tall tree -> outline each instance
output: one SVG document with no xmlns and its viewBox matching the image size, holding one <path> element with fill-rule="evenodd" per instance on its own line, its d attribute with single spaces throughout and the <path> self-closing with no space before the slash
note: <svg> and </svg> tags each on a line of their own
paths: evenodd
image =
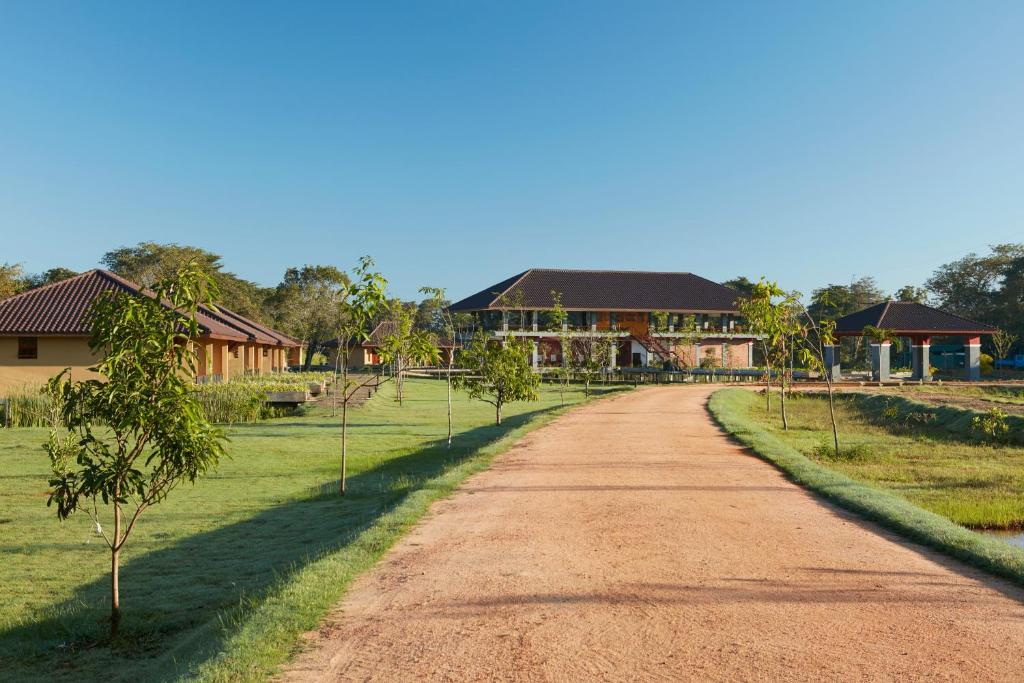
<svg viewBox="0 0 1024 683">
<path fill-rule="evenodd" d="M 216 465 L 223 455 L 222 432 L 208 423 L 187 379 L 195 373 L 196 349 L 188 340 L 198 338 L 201 331 L 195 317 L 198 306 L 211 303 L 217 288 L 203 271 L 186 263 L 173 278 L 152 282 L 153 298 L 120 292 L 100 296 L 93 305 L 90 347 L 103 357 L 95 368 L 103 378 L 71 382 L 67 369 L 49 381 L 47 389 L 60 420 L 54 424 L 46 447 L 53 467 L 48 504 L 55 504 L 61 521 L 78 511 L 91 515 L 111 552 L 111 638 L 117 636 L 120 619 L 119 565 L 121 552 L 141 515 L 183 482 L 192 482 Z M 109 533 L 102 528 L 99 505 L 111 507 L 112 521 Z"/>
<path fill-rule="evenodd" d="M 940 307 L 962 316 L 978 320 L 990 320 L 997 307 L 998 293 L 1002 282 L 1016 260 L 1024 258 L 1024 244 L 1000 244 L 991 246 L 989 254 L 981 256 L 971 253 L 960 259 L 940 266 L 926 283 L 926 287 L 934 296 Z"/>
<path fill-rule="evenodd" d="M 314 354 L 322 350 L 327 342 L 337 339 L 339 330 L 344 324 L 345 307 L 342 305 L 349 279 L 347 275 L 334 266 L 316 265 L 307 265 L 287 269 L 281 282 L 268 300 L 268 307 L 274 311 L 276 325 L 283 331 L 304 342 L 307 350 L 303 368 L 308 369 L 312 362 Z M 340 340 L 340 343 L 348 344 L 349 340 Z"/>
<path fill-rule="evenodd" d="M 1024 258 L 1016 258 L 1009 263 L 1004 272 L 1001 286 L 996 295 L 995 310 L 993 316 L 987 321 L 998 325 L 1006 330 L 1009 335 L 1018 339 L 1024 338 Z M 1007 355 L 1013 346 L 1012 342 L 1009 348 L 1004 351 Z M 992 342 L 995 351 L 995 338 Z"/>
<path fill-rule="evenodd" d="M 215 282 L 219 293 L 217 303 L 233 311 L 257 321 L 262 321 L 266 319 L 263 307 L 264 300 L 270 292 L 249 281 L 245 280 L 230 272 L 225 271 L 219 255 L 197 247 L 174 244 L 163 244 L 152 242 L 142 242 L 134 246 L 118 248 L 108 252 L 101 257 L 101 264 L 118 275 L 147 287 L 157 281 L 171 277 L 187 263 L 205 274 Z"/>
<path fill-rule="evenodd" d="M 21 264 L 10 264 L 5 262 L 0 267 L 0 299 L 7 298 L 24 290 L 26 286 L 26 280 Z"/>
</svg>

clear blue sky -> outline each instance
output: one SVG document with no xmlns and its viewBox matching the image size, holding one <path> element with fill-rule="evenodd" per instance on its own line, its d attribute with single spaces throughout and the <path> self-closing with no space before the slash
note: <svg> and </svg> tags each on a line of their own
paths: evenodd
<svg viewBox="0 0 1024 683">
<path fill-rule="evenodd" d="M 107 249 L 146 240 L 194 244 L 222 254 L 229 270 L 268 286 L 291 264 L 330 263 L 349 268 L 361 254 L 373 254 L 398 294 L 410 298 L 422 284 L 446 287 L 454 298 L 470 293 L 530 266 L 687 270 L 720 280 L 738 274 L 767 275 L 804 292 L 828 282 L 872 274 L 888 289 L 923 281 L 937 265 L 994 242 L 1024 240 L 1024 2 L 496 2 L 231 3 L 223 2 L 0 3 L 0 261 L 21 262 L 29 270 L 93 267 Z"/>
</svg>

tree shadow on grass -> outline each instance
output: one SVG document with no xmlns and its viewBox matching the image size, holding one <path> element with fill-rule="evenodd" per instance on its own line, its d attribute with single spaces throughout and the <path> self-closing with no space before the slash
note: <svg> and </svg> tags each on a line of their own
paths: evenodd
<svg viewBox="0 0 1024 683">
<path fill-rule="evenodd" d="M 177 679 L 216 655 L 269 594 L 317 558 L 345 549 L 382 516 L 436 477 L 474 455 L 478 450 L 554 407 L 508 417 L 502 425 L 483 426 L 457 434 L 451 451 L 444 440 L 433 441 L 411 453 L 395 457 L 349 477 L 346 497 L 338 497 L 336 480 L 306 491 L 300 498 L 264 510 L 249 519 L 190 536 L 172 545 L 129 560 L 121 569 L 122 637 L 113 647 L 106 640 L 109 611 L 109 577 L 105 575 L 78 588 L 72 598 L 48 610 L 38 619 L 0 633 L 0 667 L 4 680 L 46 680 L 103 678 L 108 681 L 161 681 Z"/>
</svg>

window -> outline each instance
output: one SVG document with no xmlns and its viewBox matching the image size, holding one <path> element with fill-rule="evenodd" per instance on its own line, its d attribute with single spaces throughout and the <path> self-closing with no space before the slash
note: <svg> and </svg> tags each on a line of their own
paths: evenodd
<svg viewBox="0 0 1024 683">
<path fill-rule="evenodd" d="M 268 357 L 268 350 L 265 346 L 262 350 L 262 353 L 263 357 Z"/>
<path fill-rule="evenodd" d="M 233 350 L 233 357 L 237 359 L 238 357 L 239 359 L 239 348 L 237 345 Z"/>
<path fill-rule="evenodd" d="M 38 359 L 38 337 L 18 337 L 18 359 Z"/>
</svg>

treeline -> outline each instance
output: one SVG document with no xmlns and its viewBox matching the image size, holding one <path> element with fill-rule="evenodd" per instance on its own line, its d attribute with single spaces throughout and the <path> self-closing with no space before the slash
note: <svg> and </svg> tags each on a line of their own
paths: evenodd
<svg viewBox="0 0 1024 683">
<path fill-rule="evenodd" d="M 340 302 L 349 281 L 347 273 L 332 265 L 305 265 L 286 268 L 277 286 L 263 287 L 226 270 L 220 255 L 197 247 L 145 242 L 107 251 L 98 261 L 102 267 L 142 286 L 149 286 L 160 280 L 170 278 L 185 264 L 191 262 L 213 279 L 219 290 L 219 303 L 230 310 L 274 328 L 306 343 L 308 361 L 337 338 L 337 332 L 343 325 Z M 59 266 L 38 274 L 26 273 L 19 264 L 0 264 L 0 299 L 78 275 L 76 271 Z M 440 310 L 448 303 L 431 296 L 419 302 L 392 300 L 384 316 L 393 315 L 399 308 L 409 314 L 419 328 L 441 333 Z"/>
<path fill-rule="evenodd" d="M 231 310 L 285 332 L 307 344 L 310 357 L 334 339 L 340 326 L 338 302 L 349 280 L 345 272 L 332 265 L 305 265 L 287 268 L 277 286 L 263 287 L 226 270 L 220 255 L 196 247 L 146 242 L 116 249 L 101 256 L 100 265 L 143 286 L 171 276 L 186 262 L 196 262 L 219 286 L 221 303 Z M 1024 243 L 992 245 L 987 254 L 972 253 L 937 268 L 923 286 L 909 284 L 891 293 L 884 291 L 873 277 L 863 277 L 848 283 L 831 283 L 811 292 L 808 309 L 817 321 L 834 319 L 887 300 L 912 301 L 929 304 L 959 315 L 998 326 L 1016 340 L 1009 353 L 1024 351 Z M 59 266 L 38 274 L 26 274 L 18 264 L 0 264 L 0 298 L 72 277 L 76 272 Z M 444 304 L 433 297 L 418 302 L 392 300 L 389 311 L 400 308 L 413 318 L 415 327 L 441 333 L 440 312 Z M 742 275 L 724 283 L 749 297 L 755 283 Z M 856 358 L 864 354 L 863 345 L 852 339 L 844 342 Z M 994 353 L 989 341 L 985 340 L 987 352 Z"/>
<path fill-rule="evenodd" d="M 832 283 L 811 292 L 808 310 L 817 321 L 832 320 L 888 300 L 924 303 L 970 319 L 994 325 L 1009 334 L 1015 340 L 1008 353 L 1024 353 L 1024 243 L 991 245 L 987 254 L 970 253 L 962 258 L 939 266 L 921 286 L 909 284 L 891 293 L 884 291 L 873 277 L 863 277 L 846 284 Z M 755 283 L 743 275 L 723 283 L 749 297 Z M 842 341 L 850 347 L 844 351 L 859 359 L 867 351 L 858 337 Z M 986 337 L 983 341 L 987 353 L 995 355 L 995 350 Z"/>
</svg>

